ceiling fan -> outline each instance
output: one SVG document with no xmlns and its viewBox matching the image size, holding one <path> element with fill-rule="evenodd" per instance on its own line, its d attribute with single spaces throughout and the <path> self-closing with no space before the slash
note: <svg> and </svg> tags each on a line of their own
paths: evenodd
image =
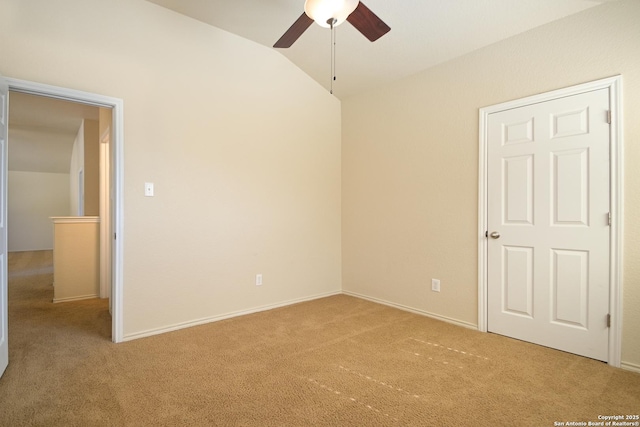
<svg viewBox="0 0 640 427">
<path fill-rule="evenodd" d="M 390 27 L 361 2 L 357 0 L 305 0 L 304 12 L 273 46 L 275 48 L 288 48 L 298 39 L 311 24 L 315 21 L 320 25 L 327 28 L 333 28 L 346 20 L 372 42 L 378 39 L 391 30 Z"/>
</svg>

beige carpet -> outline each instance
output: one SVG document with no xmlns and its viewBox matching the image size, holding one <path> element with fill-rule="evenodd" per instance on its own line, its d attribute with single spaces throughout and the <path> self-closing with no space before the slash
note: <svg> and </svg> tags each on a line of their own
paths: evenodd
<svg viewBox="0 0 640 427">
<path fill-rule="evenodd" d="M 347 296 L 332 297 L 121 344 L 110 343 L 110 319 L 106 301 L 98 300 L 52 304 L 51 254 L 47 252 L 12 254 L 10 281 L 10 365 L 0 381 L 0 426 L 508 426 L 554 426 L 554 422 L 598 421 L 598 416 L 640 414 L 640 375 L 607 366 L 596 361 L 490 334 L 484 334 Z"/>
</svg>

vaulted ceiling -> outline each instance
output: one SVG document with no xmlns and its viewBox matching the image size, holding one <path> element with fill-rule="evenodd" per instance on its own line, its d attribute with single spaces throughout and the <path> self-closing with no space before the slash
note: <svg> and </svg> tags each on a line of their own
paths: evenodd
<svg viewBox="0 0 640 427">
<path fill-rule="evenodd" d="M 333 95 L 343 98 L 389 83 L 522 32 L 612 0 L 365 0 L 365 4 L 391 27 L 391 31 L 375 42 L 370 42 L 347 22 L 336 28 L 336 78 Z M 82 118 L 97 119 L 98 108 L 46 98 L 16 93 L 10 95 L 10 170 L 21 170 L 60 173 L 68 171 L 71 149 Z M 304 0 L 146 0 L 161 6 L 266 46 L 270 48 L 304 11 Z M 331 39 L 329 30 L 314 24 L 289 48 L 276 50 L 325 87 L 329 88 L 331 80 Z"/>
<path fill-rule="evenodd" d="M 420 71 L 525 31 L 612 0 L 364 0 L 365 5 L 390 26 L 392 30 L 374 43 L 370 42 L 346 21 L 336 28 L 336 79 L 333 93 L 340 99 L 416 73 Z M 270 48 L 304 11 L 304 0 L 146 0 L 253 41 Z M 313 24 L 289 49 L 276 49 L 323 86 L 329 88 L 331 81 L 331 30 Z"/>
</svg>

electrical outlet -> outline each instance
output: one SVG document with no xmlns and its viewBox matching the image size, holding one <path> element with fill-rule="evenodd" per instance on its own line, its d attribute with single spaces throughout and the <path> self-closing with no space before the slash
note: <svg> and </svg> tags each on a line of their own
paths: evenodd
<svg viewBox="0 0 640 427">
<path fill-rule="evenodd" d="M 263 283 L 263 279 L 262 274 L 257 274 L 256 277 L 255 285 L 257 286 L 261 286 Z"/>
<path fill-rule="evenodd" d="M 438 279 L 432 279 L 432 291 L 436 292 L 440 292 L 440 280 Z"/>
</svg>

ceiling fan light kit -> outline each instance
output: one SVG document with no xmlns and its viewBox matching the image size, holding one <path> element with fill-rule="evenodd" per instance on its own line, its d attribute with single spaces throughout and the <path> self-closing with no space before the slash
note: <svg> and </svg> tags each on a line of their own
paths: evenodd
<svg viewBox="0 0 640 427">
<path fill-rule="evenodd" d="M 304 6 L 304 12 L 274 45 L 274 48 L 289 48 L 306 30 L 314 21 L 323 27 L 331 29 L 331 84 L 330 93 L 333 93 L 333 81 L 336 80 L 335 73 L 335 27 L 346 20 L 368 39 L 373 42 L 390 31 L 390 27 L 384 22 L 359 0 L 306 0 Z"/>
<path fill-rule="evenodd" d="M 281 37 L 273 46 L 275 48 L 289 48 L 306 30 L 315 20 L 320 25 L 327 28 L 332 28 L 346 20 L 368 39 L 373 42 L 385 34 L 390 31 L 390 27 L 366 6 L 361 2 L 357 0 L 305 0 L 305 11 Z"/>
<path fill-rule="evenodd" d="M 304 9 L 307 16 L 308 16 L 321 26 L 327 28 L 339 25 L 346 20 L 351 13 L 358 7 L 359 0 L 306 0 L 305 2 Z"/>
</svg>

